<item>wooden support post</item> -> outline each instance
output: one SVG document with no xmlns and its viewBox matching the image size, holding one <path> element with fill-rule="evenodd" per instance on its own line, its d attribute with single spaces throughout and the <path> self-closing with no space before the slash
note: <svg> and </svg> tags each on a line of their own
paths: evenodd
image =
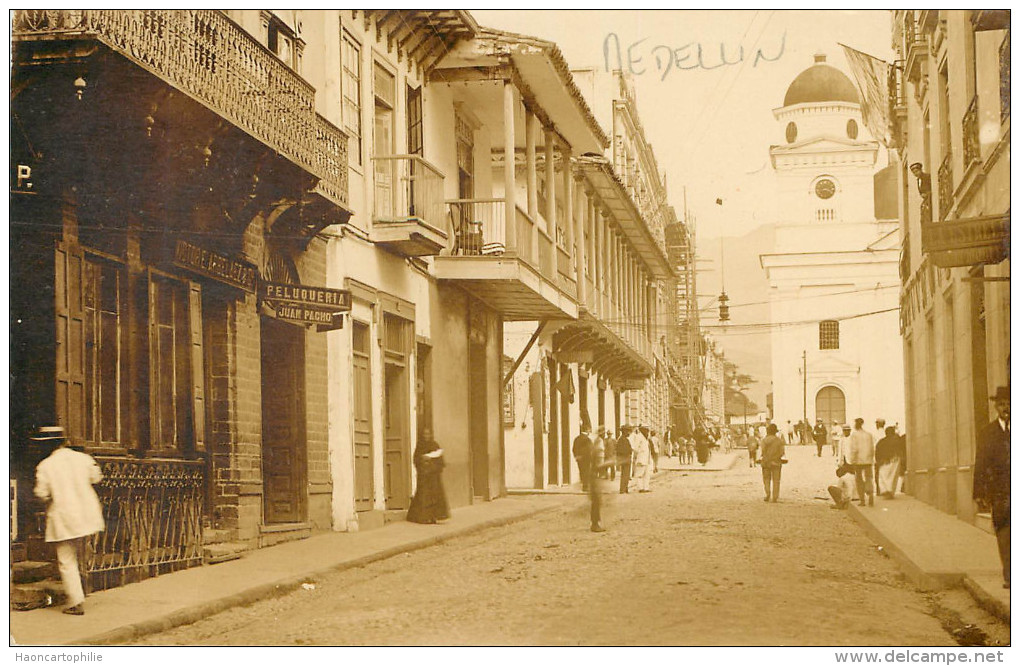
<svg viewBox="0 0 1020 666">
<path fill-rule="evenodd" d="M 507 252 L 512 253 L 517 252 L 516 217 L 515 145 L 515 124 L 516 96 L 514 87 L 510 79 L 505 79 L 503 86 L 504 144 L 504 159 L 505 241 Z"/>
</svg>

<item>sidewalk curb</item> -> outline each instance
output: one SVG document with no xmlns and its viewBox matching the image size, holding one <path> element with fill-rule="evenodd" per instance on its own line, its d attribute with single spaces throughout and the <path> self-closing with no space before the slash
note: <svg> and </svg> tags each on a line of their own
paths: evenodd
<svg viewBox="0 0 1020 666">
<path fill-rule="evenodd" d="M 957 572 L 926 572 L 912 560 L 889 538 L 863 515 L 859 505 L 851 501 L 848 507 L 848 511 L 857 523 L 899 566 L 904 575 L 919 589 L 925 591 L 932 591 L 960 587 L 965 574 Z M 867 507 L 873 511 L 876 507 Z"/>
<path fill-rule="evenodd" d="M 994 597 L 986 590 L 969 574 L 965 574 L 963 581 L 963 585 L 980 607 L 1010 625 L 1010 609 L 1009 605 Z"/>
<path fill-rule="evenodd" d="M 235 594 L 181 609 L 160 617 L 129 625 L 71 642 L 64 645 L 108 645 L 125 642 L 195 622 L 234 607 L 248 605 L 257 601 L 283 595 L 299 588 L 303 584 L 333 573 L 360 567 L 405 553 L 417 551 L 456 538 L 531 518 L 560 507 L 556 504 L 529 510 L 515 515 L 491 519 L 445 534 L 428 537 L 349 560 L 344 561 L 306 573 L 287 577 L 274 582 L 259 585 Z"/>
</svg>

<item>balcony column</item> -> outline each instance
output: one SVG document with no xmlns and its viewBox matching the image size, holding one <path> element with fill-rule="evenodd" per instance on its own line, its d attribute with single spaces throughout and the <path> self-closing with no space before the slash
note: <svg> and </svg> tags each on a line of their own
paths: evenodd
<svg viewBox="0 0 1020 666">
<path fill-rule="evenodd" d="M 527 207 L 528 216 L 535 222 L 538 218 L 538 202 L 536 149 L 538 133 L 538 120 L 532 110 L 526 107 L 525 111 L 526 129 L 526 143 Z"/>
<path fill-rule="evenodd" d="M 512 253 L 517 252 L 516 215 L 515 144 L 515 127 L 516 91 L 510 79 L 505 79 L 503 85 L 504 144 L 504 172 L 505 226 L 504 233 L 507 252 Z"/>
<path fill-rule="evenodd" d="M 598 233 L 598 241 L 600 245 L 599 256 L 600 265 L 599 272 L 600 287 L 602 298 L 602 312 L 606 314 L 610 309 L 609 295 L 612 289 L 612 269 L 610 249 L 610 215 L 607 209 L 599 207 L 596 221 Z"/>
<path fill-rule="evenodd" d="M 574 258 L 577 253 L 575 249 L 575 242 L 578 237 L 584 238 L 579 234 L 575 234 L 575 221 L 573 215 L 573 180 L 571 172 L 571 147 L 565 143 L 561 146 L 562 175 L 563 179 L 564 217 L 563 223 L 564 233 L 564 241 L 572 269 L 574 265 Z M 575 269 L 574 279 L 578 282 L 578 274 Z"/>
<path fill-rule="evenodd" d="M 579 209 L 576 222 L 576 249 L 573 259 L 578 299 L 579 303 L 587 305 L 587 285 L 585 275 L 586 263 L 588 254 L 586 230 L 590 219 L 590 203 L 586 198 L 582 209 L 579 197 L 578 202 Z M 571 188 L 571 196 L 568 196 L 568 202 L 572 201 L 574 192 L 580 192 L 581 188 L 580 179 L 568 178 L 568 184 Z"/>
<path fill-rule="evenodd" d="M 556 136 L 552 129 L 545 128 L 545 168 L 546 204 L 545 218 L 546 222 L 546 231 L 555 243 L 557 222 L 557 207 L 555 169 L 555 158 Z"/>
</svg>

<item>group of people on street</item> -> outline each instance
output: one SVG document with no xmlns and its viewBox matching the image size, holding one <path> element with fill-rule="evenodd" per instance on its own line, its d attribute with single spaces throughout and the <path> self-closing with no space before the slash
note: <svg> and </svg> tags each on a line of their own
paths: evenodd
<svg viewBox="0 0 1020 666">
<path fill-rule="evenodd" d="M 663 440 L 655 430 L 642 425 L 638 426 L 623 425 L 615 435 L 604 426 L 598 426 L 593 439 L 590 425 L 582 423 L 580 434 L 572 442 L 572 453 L 578 466 L 583 491 L 589 493 L 591 508 L 590 514 L 591 532 L 605 532 L 601 516 L 601 490 L 599 481 L 603 479 L 613 481 L 619 474 L 619 494 L 629 494 L 632 483 L 641 494 L 651 492 L 650 482 L 652 474 L 658 471 L 659 456 L 667 452 Z"/>
<path fill-rule="evenodd" d="M 856 418 L 853 428 L 847 437 L 833 441 L 834 455 L 837 455 L 837 483 L 828 488 L 837 508 L 846 508 L 855 496 L 861 506 L 874 506 L 874 495 L 878 494 L 889 499 L 894 498 L 902 477 L 906 459 L 905 436 L 898 434 L 895 426 L 886 426 L 885 419 L 877 419 L 875 423 L 876 431 L 883 435 L 876 445 L 874 436 L 865 428 L 863 418 Z"/>
</svg>

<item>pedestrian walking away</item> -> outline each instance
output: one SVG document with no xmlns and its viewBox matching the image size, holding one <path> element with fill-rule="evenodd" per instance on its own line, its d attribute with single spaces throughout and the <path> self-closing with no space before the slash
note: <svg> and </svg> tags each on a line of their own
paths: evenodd
<svg viewBox="0 0 1020 666">
<path fill-rule="evenodd" d="M 826 443 L 827 434 L 825 426 L 822 419 L 817 419 L 817 421 L 812 434 L 813 434 L 814 442 L 817 448 L 817 456 L 822 457 L 822 451 Z"/>
<path fill-rule="evenodd" d="M 630 426 L 623 426 L 617 439 L 616 446 L 616 460 L 619 467 L 620 475 L 620 480 L 619 493 L 624 494 L 629 493 L 631 466 L 633 451 L 629 438 L 631 431 Z"/>
<path fill-rule="evenodd" d="M 902 472 L 902 466 L 905 455 L 902 438 L 896 433 L 895 427 L 886 427 L 884 435 L 875 446 L 875 469 L 876 494 L 890 499 L 894 498 Z"/>
<path fill-rule="evenodd" d="M 413 458 L 417 474 L 417 487 L 406 517 L 406 521 L 427 524 L 435 524 L 440 520 L 447 520 L 450 516 L 450 510 L 442 482 L 441 475 L 444 464 L 442 448 L 433 440 L 431 429 L 425 428 L 419 438 Z"/>
<path fill-rule="evenodd" d="M 87 536 L 104 530 L 105 526 L 101 503 L 92 485 L 99 483 L 103 477 L 99 466 L 92 457 L 69 447 L 64 428 L 59 426 L 46 426 L 38 429 L 32 437 L 35 441 L 52 443 L 55 447 L 52 453 L 36 467 L 35 496 L 46 502 L 46 524 L 45 541 L 55 544 L 59 573 L 69 602 L 63 613 L 80 616 L 84 614 L 84 595 L 78 563 L 78 552 Z"/>
<path fill-rule="evenodd" d="M 592 447 L 592 442 L 590 438 L 590 426 L 586 423 L 582 423 L 580 434 L 574 440 L 572 446 L 572 453 L 576 461 L 581 479 L 582 491 L 587 492 L 588 488 L 591 463 L 590 459 Z"/>
<path fill-rule="evenodd" d="M 1000 386 L 992 398 L 995 402 L 996 418 L 983 428 L 978 439 L 974 467 L 973 497 L 983 511 L 991 511 L 1003 571 L 1004 587 L 1008 589 L 1010 585 L 1010 402 L 1009 387 Z"/>
<path fill-rule="evenodd" d="M 785 457 L 785 446 L 782 439 L 777 435 L 778 429 L 774 424 L 770 424 L 767 429 L 767 434 L 762 444 L 761 451 L 761 464 L 762 476 L 765 493 L 764 502 L 778 502 L 782 469 L 782 465 L 786 462 Z"/>
<path fill-rule="evenodd" d="M 759 440 L 753 433 L 752 435 L 746 437 L 747 441 L 747 448 L 749 460 L 749 466 L 754 467 L 758 462 Z"/>
<path fill-rule="evenodd" d="M 601 515 L 602 503 L 602 495 L 601 480 L 602 472 L 605 466 L 605 434 L 606 430 L 604 426 L 599 426 L 596 433 L 596 437 L 592 444 L 592 451 L 590 457 L 590 467 L 588 471 L 588 489 L 590 505 L 590 531 L 595 532 L 605 532 Z"/>
<path fill-rule="evenodd" d="M 865 494 L 869 506 L 874 506 L 873 472 L 874 462 L 874 437 L 863 428 L 864 418 L 856 418 L 847 443 L 844 461 L 853 466 L 857 492 L 861 506 L 865 505 Z"/>
</svg>

